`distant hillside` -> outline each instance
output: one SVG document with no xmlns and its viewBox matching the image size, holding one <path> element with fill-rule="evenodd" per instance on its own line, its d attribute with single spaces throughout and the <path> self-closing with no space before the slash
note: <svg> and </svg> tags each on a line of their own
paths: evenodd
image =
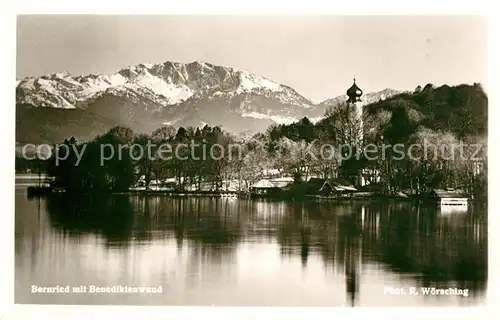
<svg viewBox="0 0 500 320">
<path fill-rule="evenodd" d="M 68 110 L 55 108 L 39 108 L 28 105 L 16 105 L 16 143 L 33 143 L 37 144 L 44 143 L 58 143 L 69 137 L 73 136 L 80 141 L 89 141 L 99 134 L 103 134 L 117 124 L 114 121 L 88 111 L 77 109 Z"/>
<path fill-rule="evenodd" d="M 379 101 L 364 105 L 364 123 L 365 139 L 382 138 L 392 143 L 407 142 L 410 136 L 423 128 L 442 133 L 450 133 L 460 139 L 484 137 L 487 135 L 488 99 L 480 84 L 451 86 L 445 85 L 436 88 L 429 84 L 423 88 L 419 87 L 413 92 L 400 93 Z M 283 136 L 293 140 L 310 140 L 323 137 L 334 137 L 334 133 L 329 131 L 339 123 L 334 111 L 332 113 L 315 124 L 307 119 L 303 119 L 295 123 L 275 126 L 271 129 L 271 137 L 276 140 Z"/>
<path fill-rule="evenodd" d="M 380 116 L 389 117 L 391 128 L 386 127 L 392 134 L 401 136 L 406 132 L 410 132 L 412 127 L 425 127 L 435 131 L 448 132 L 461 139 L 474 136 L 487 136 L 488 112 L 488 98 L 480 84 L 470 85 L 465 84 L 454 86 L 444 85 L 440 87 L 435 87 L 431 84 L 427 84 L 424 88 L 418 87 L 414 92 L 399 94 L 385 100 L 367 105 L 365 111 L 368 125 L 373 127 L 374 122 L 381 123 L 385 121 Z"/>
</svg>

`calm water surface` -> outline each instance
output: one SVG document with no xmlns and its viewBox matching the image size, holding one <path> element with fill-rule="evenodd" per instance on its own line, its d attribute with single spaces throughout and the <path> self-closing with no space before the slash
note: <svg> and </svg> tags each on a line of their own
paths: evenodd
<svg viewBox="0 0 500 320">
<path fill-rule="evenodd" d="M 200 305 L 243 306 L 467 306 L 484 304 L 486 295 L 487 253 L 487 218 L 485 209 L 475 208 L 463 213 L 447 213 L 405 202 L 281 202 L 204 198 L 178 198 L 117 195 L 109 199 L 87 198 L 71 199 L 63 195 L 56 195 L 45 198 L 28 199 L 25 188 L 16 188 L 15 263 L 16 303 L 67 304 Z M 162 286 L 162 294 L 95 294 L 31 293 L 31 285 L 46 286 Z M 469 296 L 407 296 L 383 294 L 389 288 L 422 287 L 469 289 Z"/>
</svg>

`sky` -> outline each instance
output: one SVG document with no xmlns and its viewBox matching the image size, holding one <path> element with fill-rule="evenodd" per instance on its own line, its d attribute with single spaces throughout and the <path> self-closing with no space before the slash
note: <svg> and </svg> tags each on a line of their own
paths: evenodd
<svg viewBox="0 0 500 320">
<path fill-rule="evenodd" d="M 65 71 L 75 75 L 85 75 L 91 73 L 113 73 L 127 66 L 142 63 L 158 63 L 167 61 L 184 62 L 201 61 L 246 70 L 292 87 L 307 98 L 317 101 L 343 94 L 351 84 L 355 75 L 357 84 L 366 92 L 388 88 L 408 90 L 427 83 L 453 85 L 478 82 L 486 86 L 487 20 L 472 16 L 253 16 L 154 16 L 84 15 L 20 15 L 17 20 L 17 49 L 16 78 L 42 75 Z"/>
</svg>

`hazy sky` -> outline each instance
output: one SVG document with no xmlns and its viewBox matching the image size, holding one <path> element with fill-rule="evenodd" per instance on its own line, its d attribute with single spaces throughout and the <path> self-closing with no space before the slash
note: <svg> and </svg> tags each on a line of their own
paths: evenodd
<svg viewBox="0 0 500 320">
<path fill-rule="evenodd" d="M 438 85 L 480 82 L 486 85 L 487 21 L 477 17 L 391 17 L 349 16 L 345 17 L 327 16 L 291 17 L 183 16 L 100 16 L 66 15 L 62 16 L 19 16 L 17 27 L 17 77 L 36 76 L 64 71 L 75 75 L 94 73 L 113 73 L 128 65 L 169 61 L 190 62 L 197 60 L 246 70 L 290 86 L 308 98 L 320 100 L 341 94 L 350 86 L 355 74 L 360 87 L 366 92 L 387 88 L 410 89 L 430 82 Z"/>
</svg>

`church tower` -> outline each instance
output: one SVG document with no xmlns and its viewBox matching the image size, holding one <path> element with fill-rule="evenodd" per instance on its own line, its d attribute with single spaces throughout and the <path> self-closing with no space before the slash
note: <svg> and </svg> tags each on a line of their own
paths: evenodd
<svg viewBox="0 0 500 320">
<path fill-rule="evenodd" d="M 361 89 L 356 85 L 356 80 L 354 77 L 353 81 L 353 85 L 347 90 L 348 101 L 347 99 L 348 104 L 354 108 L 357 125 L 357 136 L 356 141 L 360 147 L 363 139 L 363 113 L 361 97 L 363 93 Z"/>
<path fill-rule="evenodd" d="M 348 130 L 351 130 L 354 143 L 357 148 L 363 148 L 363 142 L 363 109 L 361 97 L 363 93 L 361 89 L 356 85 L 356 80 L 354 77 L 353 81 L 353 85 L 346 91 L 348 98 L 347 102 L 350 108 L 354 109 L 354 115 L 353 128 L 348 128 Z M 357 176 L 357 185 L 361 186 L 365 185 L 365 180 L 363 176 L 362 171 L 360 171 Z"/>
</svg>

